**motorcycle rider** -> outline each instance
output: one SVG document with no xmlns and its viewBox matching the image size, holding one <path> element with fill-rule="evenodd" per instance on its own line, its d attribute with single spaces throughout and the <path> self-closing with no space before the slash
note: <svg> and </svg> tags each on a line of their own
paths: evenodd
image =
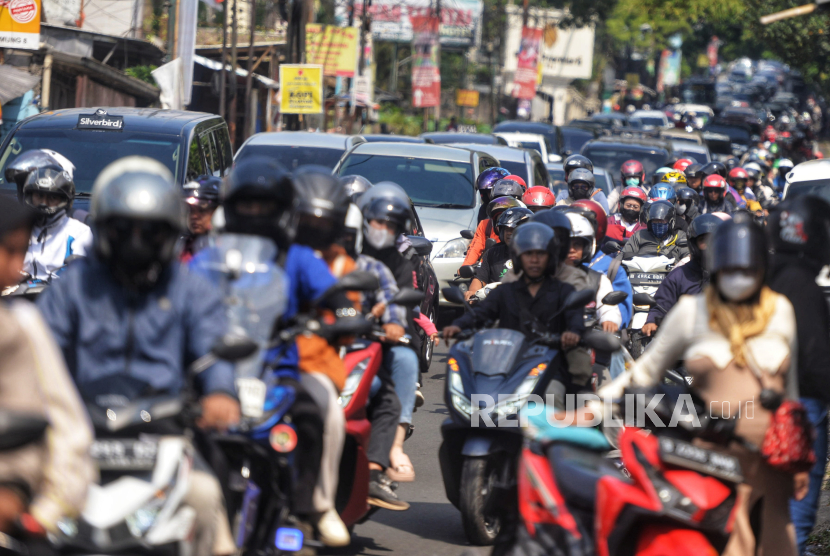
<svg viewBox="0 0 830 556">
<path fill-rule="evenodd" d="M 688 187 L 682 187 L 676 190 L 677 197 L 676 206 L 677 215 L 681 217 L 688 225 L 700 214 L 698 205 L 700 197 L 696 191 Z"/>
<path fill-rule="evenodd" d="M 645 171 L 642 163 L 636 160 L 628 160 L 621 165 L 621 183 L 625 189 L 635 187 L 642 188 L 645 183 Z"/>
<path fill-rule="evenodd" d="M 525 188 L 517 181 L 509 177 L 498 180 L 494 185 L 492 191 L 493 200 L 504 197 L 511 197 L 520 201 L 525 192 Z"/>
<path fill-rule="evenodd" d="M 552 191 L 544 185 L 530 187 L 523 195 L 521 200 L 531 211 L 535 213 L 540 211 L 549 209 L 556 204 L 556 198 Z"/>
<path fill-rule="evenodd" d="M 571 206 L 576 200 L 590 199 L 600 204 L 607 214 L 609 210 L 606 196 L 601 190 L 597 190 L 593 171 L 585 168 L 575 168 L 568 176 L 567 182 L 568 186 L 568 196 L 557 200 L 557 205 Z"/>
<path fill-rule="evenodd" d="M 703 179 L 706 177 L 702 170 L 703 165 L 695 163 L 688 166 L 684 171 L 688 187 L 689 187 L 698 193 L 701 193 Z"/>
<path fill-rule="evenodd" d="M 745 169 L 740 167 L 736 167 L 730 171 L 728 181 L 729 185 L 737 192 L 741 200 L 745 205 L 748 211 L 755 213 L 763 212 L 763 210 L 760 204 L 756 199 L 752 189 L 748 187 L 749 175 Z"/>
<path fill-rule="evenodd" d="M 504 197 L 502 198 L 494 198 L 486 207 L 487 215 L 487 219 L 480 221 L 477 228 L 473 239 L 467 252 L 462 266 L 472 265 L 479 262 L 486 246 L 487 239 L 492 239 L 497 242 L 500 240 L 495 230 L 498 220 L 502 213 L 509 208 L 516 207 L 528 208 L 522 202 L 512 197 Z"/>
<path fill-rule="evenodd" d="M 197 252 L 207 246 L 209 234 L 212 228 L 212 218 L 219 204 L 220 188 L 222 183 L 220 178 L 211 176 L 201 176 L 195 180 L 184 185 L 184 199 L 187 211 L 187 232 L 184 237 L 184 243 L 182 247 L 181 260 L 185 263 L 189 262 Z"/>
<path fill-rule="evenodd" d="M 84 256 L 92 243 L 92 233 L 86 224 L 69 216 L 75 196 L 74 167 L 70 161 L 54 151 L 35 150 L 22 153 L 5 171 L 6 182 L 16 183 L 19 201 L 35 209 L 37 215 L 23 269 L 35 281 L 49 281 L 62 272 L 66 259 L 72 255 Z"/>
<path fill-rule="evenodd" d="M 773 186 L 778 196 L 782 197 L 786 184 L 786 176 L 794 167 L 793 163 L 790 159 L 783 158 L 778 161 L 777 174 L 773 181 Z"/>
<path fill-rule="evenodd" d="M 366 191 L 374 185 L 362 176 L 354 174 L 340 177 L 340 183 L 344 190 L 346 195 L 352 203 Z"/>
<path fill-rule="evenodd" d="M 725 179 L 716 173 L 705 178 L 703 184 L 703 200 L 700 212 L 703 214 L 721 212 L 731 215 L 738 210 L 737 203 L 732 195 L 727 193 L 728 186 Z"/>
<path fill-rule="evenodd" d="M 622 253 L 624 260 L 639 256 L 658 256 L 663 255 L 678 261 L 688 255 L 688 247 L 684 245 L 687 239 L 686 234 L 675 227 L 676 215 L 674 206 L 668 201 L 660 200 L 653 202 L 648 209 L 647 222 L 647 229 L 636 232 L 628 241 L 623 248 Z"/>
<path fill-rule="evenodd" d="M 654 296 L 657 304 L 650 308 L 646 323 L 642 328 L 642 334 L 650 336 L 656 331 L 659 323 L 677 302 L 682 295 L 694 295 L 700 293 L 708 282 L 708 273 L 705 268 L 704 260 L 707 247 L 712 233 L 723 221 L 712 214 L 699 215 L 689 226 L 689 247 L 691 254 L 690 261 L 671 270 L 662 282 Z"/>
<path fill-rule="evenodd" d="M 95 231 L 93 241 L 95 256 L 74 263 L 36 302 L 49 324 L 82 396 L 100 395 L 100 384 L 111 384 L 113 375 L 144 383 L 153 391 L 179 393 L 188 379 L 187 365 L 210 352 L 213 343 L 225 333 L 226 318 L 219 290 L 175 262 L 175 248 L 183 228 L 184 220 L 180 193 L 168 168 L 150 158 L 132 156 L 115 161 L 104 169 L 94 183 L 90 215 Z M 189 479 L 189 489 L 183 501 L 196 511 L 195 547 L 198 554 L 230 554 L 235 551 L 219 483 L 210 473 L 195 468 Z M 198 375 L 202 413 L 199 426 L 224 430 L 239 420 L 240 410 L 235 391 L 232 365 L 219 361 Z"/>
<path fill-rule="evenodd" d="M 761 167 L 758 163 L 752 162 L 744 167 L 748 175 L 747 185 L 747 189 L 751 191 L 764 210 L 769 210 L 776 204 L 777 196 L 773 188 L 767 184 Z"/>
<path fill-rule="evenodd" d="M 13 534 L 28 546 L 30 554 L 36 554 L 46 532 L 56 533 L 59 518 L 74 517 L 81 512 L 90 482 L 94 479 L 95 469 L 88 454 L 93 438 L 90 423 L 62 356 L 39 312 L 28 302 L 4 302 L 0 307 L 0 409 L 42 416 L 48 420 L 46 439 L 30 445 L 0 452 L 0 533 Z M 36 214 L 27 207 L 3 196 L 0 200 L 0 290 L 18 284 Z"/>
<path fill-rule="evenodd" d="M 683 173 L 689 166 L 695 163 L 695 161 L 691 159 L 687 158 L 681 158 L 674 163 L 672 167 L 679 172 Z"/>
<path fill-rule="evenodd" d="M 481 198 L 481 205 L 478 216 L 479 223 L 487 219 L 486 206 L 493 200 L 492 189 L 495 183 L 501 179 L 510 175 L 509 171 L 500 167 L 491 167 L 481 172 L 476 179 L 476 188 Z"/>
<path fill-rule="evenodd" d="M 568 183 L 571 172 L 577 169 L 586 169 L 592 173 L 593 173 L 593 164 L 589 158 L 579 154 L 574 154 L 567 157 L 563 163 L 564 177 L 566 183 Z"/>
<path fill-rule="evenodd" d="M 517 227 L 526 222 L 533 216 L 533 212 L 526 208 L 516 207 L 505 210 L 500 216 L 497 229 L 500 239 L 499 243 L 485 250 L 481 263 L 472 281 L 468 290 L 465 294 L 465 298 L 469 300 L 480 289 L 490 283 L 500 282 L 506 273 L 513 268 L 509 249 L 510 241 Z"/>
<path fill-rule="evenodd" d="M 628 186 L 620 193 L 620 212 L 609 217 L 607 236 L 612 239 L 624 244 L 634 233 L 647 227 L 640 222 L 640 214 L 647 199 L 645 191 L 638 186 Z"/>
</svg>

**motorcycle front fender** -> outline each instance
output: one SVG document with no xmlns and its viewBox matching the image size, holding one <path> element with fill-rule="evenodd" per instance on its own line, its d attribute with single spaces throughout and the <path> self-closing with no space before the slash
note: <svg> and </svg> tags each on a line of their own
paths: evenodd
<svg viewBox="0 0 830 556">
<path fill-rule="evenodd" d="M 517 453 L 521 443 L 521 435 L 512 434 L 500 435 L 491 435 L 471 435 L 467 437 L 461 451 L 461 455 L 465 457 L 482 457 L 491 455 L 500 452 Z"/>
</svg>

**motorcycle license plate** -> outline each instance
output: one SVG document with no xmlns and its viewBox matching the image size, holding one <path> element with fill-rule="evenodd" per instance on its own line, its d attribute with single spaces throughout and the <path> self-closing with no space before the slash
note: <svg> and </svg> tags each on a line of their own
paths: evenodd
<svg viewBox="0 0 830 556">
<path fill-rule="evenodd" d="M 668 438 L 659 438 L 661 460 L 669 464 L 694 470 L 729 482 L 740 483 L 743 479 L 739 461 L 736 457 L 696 446 L 690 443 Z"/>
<path fill-rule="evenodd" d="M 666 274 L 654 273 L 631 273 L 630 278 L 631 281 L 647 282 L 652 283 L 656 283 L 658 284 L 662 282 Z"/>
<path fill-rule="evenodd" d="M 255 419 L 260 418 L 263 414 L 263 410 L 266 396 L 267 388 L 264 382 L 256 378 L 237 378 L 236 384 L 243 416 Z"/>
<path fill-rule="evenodd" d="M 96 462 L 101 471 L 148 471 L 154 469 L 158 448 L 157 440 L 150 438 L 142 438 L 140 439 L 107 439 L 97 440 L 91 445 L 90 455 Z"/>
</svg>

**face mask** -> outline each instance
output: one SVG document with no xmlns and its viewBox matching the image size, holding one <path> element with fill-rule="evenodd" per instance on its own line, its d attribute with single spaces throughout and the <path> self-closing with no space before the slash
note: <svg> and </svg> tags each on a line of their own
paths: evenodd
<svg viewBox="0 0 830 556">
<path fill-rule="evenodd" d="M 679 204 L 676 209 L 678 215 L 684 215 L 688 207 L 684 204 Z"/>
<path fill-rule="evenodd" d="M 652 232 L 657 238 L 662 239 L 668 234 L 669 230 L 669 223 L 653 223 L 651 226 Z"/>
<path fill-rule="evenodd" d="M 738 302 L 746 300 L 758 291 L 759 283 L 759 279 L 757 275 L 739 271 L 732 271 L 728 272 L 723 272 L 718 276 L 717 283 L 719 292 L 727 299 L 734 302 Z"/>
<path fill-rule="evenodd" d="M 365 242 L 376 249 L 383 249 L 391 247 L 395 244 L 395 235 L 385 228 L 380 229 L 369 225 L 365 226 Z"/>
<path fill-rule="evenodd" d="M 625 179 L 625 182 L 626 186 L 639 186 L 640 184 L 640 178 L 638 177 L 630 177 Z"/>
<path fill-rule="evenodd" d="M 638 210 L 622 208 L 620 212 L 624 220 L 628 222 L 635 222 L 639 220 L 640 211 Z"/>
</svg>

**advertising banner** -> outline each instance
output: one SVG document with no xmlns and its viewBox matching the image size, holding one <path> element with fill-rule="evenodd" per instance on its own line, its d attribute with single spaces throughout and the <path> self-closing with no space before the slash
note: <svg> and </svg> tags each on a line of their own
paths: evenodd
<svg viewBox="0 0 830 556">
<path fill-rule="evenodd" d="M 479 91 L 471 90 L 457 89 L 456 106 L 473 107 L 477 107 L 479 104 Z"/>
<path fill-rule="evenodd" d="M 0 0 L 0 48 L 33 49 L 38 49 L 40 44 L 41 0 Z"/>
<path fill-rule="evenodd" d="M 663 51 L 661 57 L 657 83 L 657 91 L 662 92 L 665 87 L 671 87 L 679 84 L 681 67 L 681 51 L 671 51 L 667 49 Z"/>
<path fill-rule="evenodd" d="M 718 63 L 718 53 L 720 42 L 717 36 L 712 36 L 711 40 L 707 47 L 707 55 L 709 62 L 709 67 L 714 68 Z"/>
<path fill-rule="evenodd" d="M 439 66 L 438 35 L 439 19 L 433 16 L 419 16 L 412 18 L 414 32 L 413 39 L 412 85 L 413 89 L 413 106 L 419 108 L 439 106 L 440 102 L 440 96 L 441 82 Z"/>
<path fill-rule="evenodd" d="M 522 38 L 517 56 L 517 68 L 514 76 L 512 94 L 513 98 L 526 99 L 531 99 L 535 97 L 538 72 L 539 49 L 542 36 L 542 30 L 526 27 L 522 28 Z"/>
<path fill-rule="evenodd" d="M 323 65 L 325 76 L 354 77 L 357 61 L 359 31 L 357 27 L 337 27 L 329 25 L 313 24 L 306 24 L 306 59 L 309 64 Z"/>
<path fill-rule="evenodd" d="M 322 65 L 298 64 L 294 65 L 282 64 L 279 68 L 279 77 L 281 96 L 280 112 L 284 114 L 319 114 L 323 112 L 323 69 Z"/>
</svg>

